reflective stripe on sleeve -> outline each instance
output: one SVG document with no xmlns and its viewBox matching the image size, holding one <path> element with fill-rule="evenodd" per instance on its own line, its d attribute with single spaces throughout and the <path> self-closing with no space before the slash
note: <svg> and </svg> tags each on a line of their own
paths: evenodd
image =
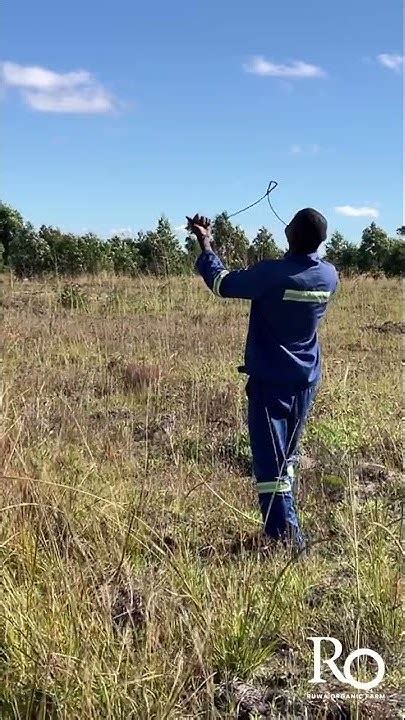
<svg viewBox="0 0 405 720">
<path fill-rule="evenodd" d="M 213 282 L 213 286 L 212 289 L 213 293 L 220 297 L 221 297 L 219 290 L 220 290 L 220 286 L 222 282 L 223 278 L 229 274 L 229 271 L 225 270 L 223 270 L 216 276 Z"/>
<path fill-rule="evenodd" d="M 306 302 L 327 302 L 331 294 L 329 291 L 301 290 L 286 289 L 284 293 L 283 300 L 291 301 Z"/>
</svg>

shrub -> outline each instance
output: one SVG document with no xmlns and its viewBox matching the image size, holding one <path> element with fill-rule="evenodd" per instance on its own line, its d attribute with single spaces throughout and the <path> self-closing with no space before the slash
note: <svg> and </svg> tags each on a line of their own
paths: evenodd
<svg viewBox="0 0 405 720">
<path fill-rule="evenodd" d="M 130 239 L 122 238 L 115 236 L 108 241 L 108 252 L 113 271 L 118 275 L 126 275 L 135 276 L 139 270 L 140 260 L 139 251 L 134 240 Z"/>
<path fill-rule="evenodd" d="M 8 262 L 18 277 L 31 277 L 35 275 L 40 275 L 49 270 L 51 263 L 51 253 L 49 245 L 45 239 L 35 232 L 34 228 L 27 226 L 14 238 L 9 247 L 9 251 Z"/>
</svg>

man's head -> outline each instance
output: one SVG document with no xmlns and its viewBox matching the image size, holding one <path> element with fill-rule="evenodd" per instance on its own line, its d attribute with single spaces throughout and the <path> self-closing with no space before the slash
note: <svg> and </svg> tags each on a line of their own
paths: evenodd
<svg viewBox="0 0 405 720">
<path fill-rule="evenodd" d="M 298 253 L 312 253 L 316 251 L 322 242 L 326 239 L 327 233 L 327 222 L 324 216 L 317 211 L 311 208 L 305 208 L 296 213 L 296 214 L 287 226 L 285 232 L 288 242 L 290 251 Z"/>
</svg>

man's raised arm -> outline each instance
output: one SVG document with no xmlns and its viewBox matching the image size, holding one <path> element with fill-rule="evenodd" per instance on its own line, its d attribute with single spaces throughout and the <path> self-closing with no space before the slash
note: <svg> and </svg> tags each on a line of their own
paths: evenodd
<svg viewBox="0 0 405 720">
<path fill-rule="evenodd" d="M 213 293 L 224 298 L 256 299 L 263 295 L 269 287 L 273 274 L 271 270 L 275 270 L 275 263 L 268 261 L 262 261 L 249 268 L 229 272 L 220 259 L 212 249 L 212 244 L 210 221 L 204 217 L 195 214 L 194 218 L 188 218 L 188 229 L 196 235 L 202 251 L 196 262 L 196 269 L 203 278 L 206 284 Z"/>
</svg>

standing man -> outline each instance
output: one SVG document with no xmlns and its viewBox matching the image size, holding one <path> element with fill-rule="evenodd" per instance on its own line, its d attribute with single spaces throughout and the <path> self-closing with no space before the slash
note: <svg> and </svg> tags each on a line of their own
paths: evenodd
<svg viewBox="0 0 405 720">
<path fill-rule="evenodd" d="M 249 377 L 246 389 L 248 400 L 248 423 L 253 461 L 253 468 L 266 535 L 300 550 L 305 549 L 305 541 L 300 529 L 292 490 L 298 443 L 319 383 L 321 374 L 321 356 L 318 338 L 318 327 L 327 309 L 328 303 L 339 283 L 336 268 L 319 257 L 318 248 L 327 236 L 327 220 L 316 210 L 308 208 L 298 211 L 285 230 L 289 249 L 282 260 L 263 260 L 250 268 L 229 272 L 212 249 L 210 220 L 198 215 L 188 219 L 189 229 L 196 235 L 202 251 L 196 263 L 196 268 L 209 288 L 219 297 L 248 299 L 252 301 L 243 370 Z"/>
</svg>

